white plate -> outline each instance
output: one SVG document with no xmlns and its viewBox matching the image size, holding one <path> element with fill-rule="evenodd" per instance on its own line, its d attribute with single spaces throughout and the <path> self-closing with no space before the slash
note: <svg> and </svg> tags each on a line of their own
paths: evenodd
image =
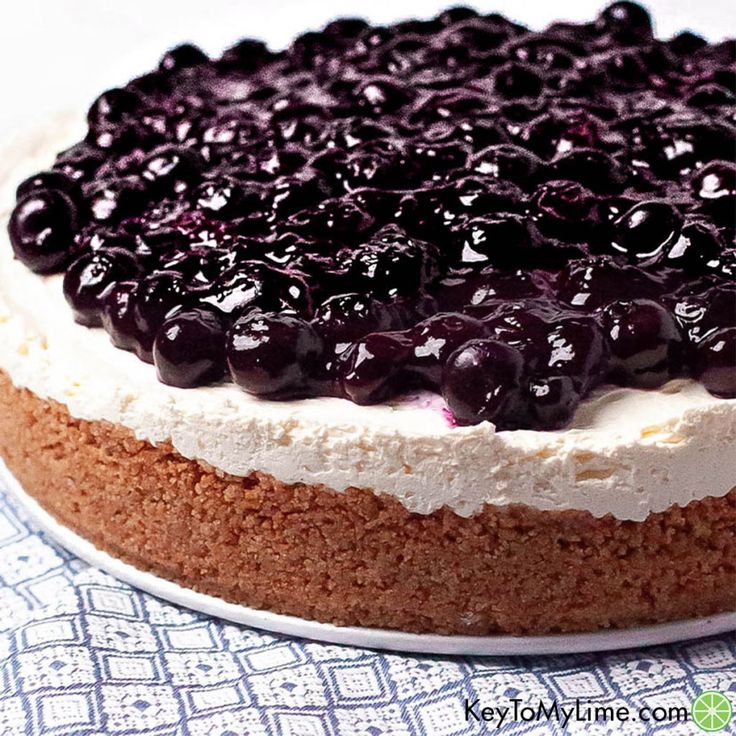
<svg viewBox="0 0 736 736">
<path fill-rule="evenodd" d="M 0 460 L 0 479 L 37 526 L 62 546 L 91 565 L 141 590 L 180 606 L 243 625 L 285 635 L 351 646 L 409 652 L 455 655 L 528 655 L 563 654 L 635 648 L 698 638 L 736 630 L 736 612 L 695 619 L 624 630 L 613 630 L 596 633 L 535 636 L 449 636 L 406 633 L 392 630 L 337 626 L 249 608 L 200 593 L 136 568 L 109 555 L 61 524 L 26 493 Z"/>
</svg>

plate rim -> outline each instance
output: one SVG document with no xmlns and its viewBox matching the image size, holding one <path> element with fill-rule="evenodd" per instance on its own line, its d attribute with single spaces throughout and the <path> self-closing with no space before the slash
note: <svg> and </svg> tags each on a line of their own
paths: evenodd
<svg viewBox="0 0 736 736">
<path fill-rule="evenodd" d="M 137 589 L 178 606 L 232 623 L 284 636 L 289 636 L 319 642 L 367 649 L 437 655 L 492 656 L 563 655 L 611 651 L 667 644 L 703 638 L 736 630 L 736 612 L 726 612 L 709 616 L 627 629 L 614 629 L 596 632 L 521 636 L 503 635 L 482 636 L 419 634 L 387 629 L 360 627 L 345 627 L 249 607 L 202 593 L 138 568 L 104 551 L 60 522 L 26 491 L 0 459 L 0 480 L 34 525 L 59 545 L 88 564 Z"/>
</svg>

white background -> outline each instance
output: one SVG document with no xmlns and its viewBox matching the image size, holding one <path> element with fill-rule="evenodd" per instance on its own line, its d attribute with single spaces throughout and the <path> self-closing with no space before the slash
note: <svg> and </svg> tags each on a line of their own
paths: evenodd
<svg viewBox="0 0 736 736">
<path fill-rule="evenodd" d="M 379 23 L 410 16 L 430 16 L 451 4 L 450 0 L 268 0 L 21 0 L 0 0 L 0 134 L 20 125 L 39 123 L 51 112 L 87 106 L 101 92 L 153 67 L 165 48 L 183 40 L 193 40 L 214 54 L 242 36 L 262 37 L 275 46 L 281 46 L 303 30 L 317 28 L 337 15 L 360 15 Z M 666 37 L 686 27 L 714 39 L 736 34 L 736 2 L 732 0 L 652 0 L 648 4 L 653 13 L 658 33 Z M 498 11 L 538 29 L 555 18 L 590 19 L 607 3 L 590 0 L 489 0 L 470 4 L 485 12 Z"/>
</svg>

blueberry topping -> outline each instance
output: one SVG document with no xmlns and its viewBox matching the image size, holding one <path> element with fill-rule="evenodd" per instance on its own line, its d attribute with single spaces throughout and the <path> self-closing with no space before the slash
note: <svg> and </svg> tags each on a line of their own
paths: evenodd
<svg viewBox="0 0 736 736">
<path fill-rule="evenodd" d="M 537 97 L 542 89 L 543 83 L 541 77 L 532 69 L 517 63 L 513 63 L 500 68 L 495 75 L 495 91 L 503 97 L 508 98 L 531 97 Z"/>
<path fill-rule="evenodd" d="M 255 39 L 243 39 L 226 50 L 219 61 L 223 66 L 228 66 L 245 71 L 251 71 L 255 69 L 267 60 L 270 55 L 266 45 L 262 41 Z"/>
<path fill-rule="evenodd" d="M 636 298 L 640 297 L 657 298 L 666 292 L 666 285 L 660 278 L 640 268 L 615 261 L 610 258 L 586 258 L 571 261 L 562 271 L 559 277 L 559 297 L 562 302 L 578 309 L 592 311 L 620 298 Z"/>
<path fill-rule="evenodd" d="M 153 347 L 153 358 L 159 379 L 166 384 L 183 388 L 187 388 L 205 385 L 221 380 L 226 372 L 225 344 L 226 334 L 225 324 L 219 315 L 211 310 L 196 308 L 179 312 L 165 321 L 157 332 Z"/>
<path fill-rule="evenodd" d="M 80 142 L 58 155 L 54 168 L 76 181 L 85 181 L 90 179 L 101 166 L 105 158 L 103 151 L 85 142 Z"/>
<path fill-rule="evenodd" d="M 169 50 L 155 69 L 99 96 L 90 107 L 84 139 L 58 155 L 53 167 L 21 182 L 8 226 L 13 252 L 30 270 L 63 274 L 64 294 L 78 323 L 105 328 L 114 344 L 154 364 L 162 382 L 186 389 L 231 378 L 248 393 L 274 400 L 334 396 L 369 405 L 423 389 L 442 394 L 459 424 L 493 421 L 499 429 L 561 429 L 596 386 L 609 383 L 648 389 L 679 375 L 698 379 L 717 396 L 733 396 L 736 307 L 736 163 L 729 158 L 736 138 L 734 41 L 713 44 L 689 32 L 660 41 L 643 6 L 615 1 L 589 23 L 556 23 L 536 32 L 496 15 L 455 7 L 432 18 L 376 27 L 349 17 L 301 35 L 282 52 L 246 37 L 213 59 L 190 43 Z"/>
</svg>

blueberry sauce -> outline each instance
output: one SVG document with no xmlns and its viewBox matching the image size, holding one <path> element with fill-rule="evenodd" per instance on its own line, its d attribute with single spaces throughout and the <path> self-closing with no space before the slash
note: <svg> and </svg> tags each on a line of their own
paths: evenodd
<svg viewBox="0 0 736 736">
<path fill-rule="evenodd" d="M 430 20 L 375 27 L 351 18 L 303 35 L 282 52 L 246 38 L 214 60 L 189 43 L 167 52 L 157 69 L 99 97 L 88 112 L 88 135 L 19 187 L 8 229 L 15 256 L 37 274 L 64 273 L 64 292 L 78 323 L 107 330 L 114 344 L 154 364 L 160 381 L 186 389 L 230 379 L 251 394 L 277 400 L 328 395 L 370 405 L 419 388 L 442 394 L 457 425 L 493 421 L 500 429 L 565 427 L 581 400 L 603 382 L 651 389 L 676 376 L 693 376 L 717 397 L 736 398 L 736 109 L 736 42 L 709 43 L 687 31 L 667 41 L 654 38 L 648 12 L 631 2 L 616 2 L 589 24 L 557 23 L 538 33 L 498 16 L 455 7 Z"/>
</svg>

